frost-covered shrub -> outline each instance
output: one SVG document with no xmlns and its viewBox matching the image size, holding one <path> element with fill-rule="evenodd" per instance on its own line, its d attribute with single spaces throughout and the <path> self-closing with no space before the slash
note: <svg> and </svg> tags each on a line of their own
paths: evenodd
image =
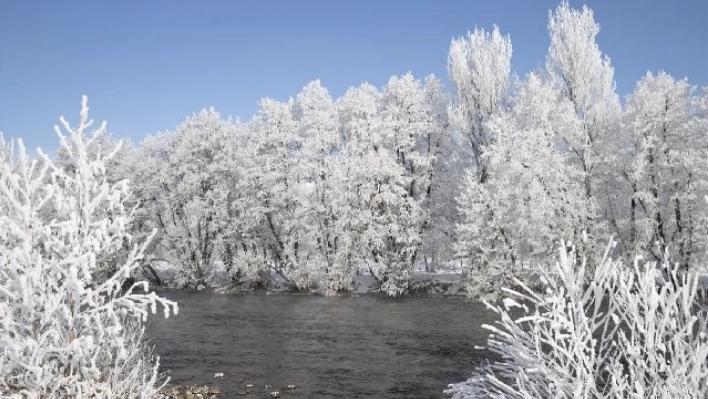
<svg viewBox="0 0 708 399">
<path fill-rule="evenodd" d="M 487 303 L 489 308 L 501 317 L 497 324 L 483 326 L 491 332 L 486 349 L 497 355 L 497 360 L 483 364 L 467 381 L 451 385 L 447 392 L 456 398 L 708 398 L 708 312 L 696 303 L 697 275 L 678 276 L 669 260 L 658 266 L 652 262 L 641 264 L 638 258 L 631 266 L 609 258 L 609 248 L 588 285 L 584 277 L 586 263 L 577 264 L 574 249 L 568 252 L 562 250 L 554 270 L 544 274 L 545 293 L 539 294 L 525 287 L 518 291 L 504 289 L 507 296 L 499 305 Z"/>
<path fill-rule="evenodd" d="M 80 125 L 74 130 L 62 117 L 61 121 L 68 134 L 64 134 L 56 126 L 62 149 L 74 166 L 71 170 L 58 167 L 40 150 L 40 160 L 30 159 L 20 141 L 15 155 L 10 145 L 2 140 L 0 163 L 0 396 L 15 398 L 147 398 L 155 396 L 159 388 L 158 361 L 145 350 L 142 322 L 162 304 L 166 316 L 177 311 L 177 304 L 147 292 L 147 283 L 130 283 L 130 278 L 139 268 L 147 243 L 132 243 L 126 229 L 134 210 L 126 208 L 131 192 L 126 181 L 107 183 L 105 163 L 113 154 L 98 153 L 90 157 L 87 148 L 105 132 L 105 124 L 86 138 L 84 134 L 92 123 L 88 118 L 88 107 L 83 97 Z M 115 274 L 105 274 L 106 261 L 127 243 L 133 247 L 122 261 L 110 267 Z"/>
</svg>

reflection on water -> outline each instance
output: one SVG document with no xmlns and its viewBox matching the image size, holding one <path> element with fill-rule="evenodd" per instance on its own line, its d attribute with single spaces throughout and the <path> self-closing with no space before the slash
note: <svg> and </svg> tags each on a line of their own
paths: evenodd
<svg viewBox="0 0 708 399">
<path fill-rule="evenodd" d="M 213 382 L 214 373 L 224 373 L 224 378 L 216 381 L 224 393 L 223 397 L 230 398 L 246 392 L 246 384 L 253 384 L 252 393 L 244 397 L 268 397 L 265 386 L 272 386 L 268 391 L 281 391 L 282 398 L 420 398 L 443 397 L 442 392 L 449 383 L 463 381 L 486 354 L 473 348 L 486 340 L 487 334 L 479 325 L 493 322 L 495 316 L 484 309 L 483 305 L 458 299 L 432 298 L 389 299 L 372 296 L 331 298 L 305 295 L 225 295 L 206 292 L 169 292 L 164 295 L 180 303 L 179 316 L 164 319 L 155 314 L 148 326 L 148 332 L 161 359 L 162 371 L 170 370 L 173 382 L 185 384 Z M 291 384 L 298 386 L 295 390 L 284 389 Z"/>
</svg>

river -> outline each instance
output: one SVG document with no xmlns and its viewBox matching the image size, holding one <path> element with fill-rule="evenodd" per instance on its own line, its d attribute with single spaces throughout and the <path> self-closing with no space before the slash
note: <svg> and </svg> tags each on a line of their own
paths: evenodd
<svg viewBox="0 0 708 399">
<path fill-rule="evenodd" d="M 148 324 L 148 335 L 161 359 L 162 371 L 169 371 L 173 382 L 182 384 L 215 383 L 222 389 L 222 398 L 245 397 L 270 397 L 267 392 L 280 391 L 283 398 L 440 398 L 448 383 L 463 381 L 486 354 L 473 346 L 485 343 L 488 334 L 479 325 L 493 322 L 496 317 L 481 304 L 468 302 L 458 298 L 424 297 L 393 299 L 369 295 L 354 297 L 327 297 L 291 294 L 251 294 L 227 295 L 210 292 L 183 292 L 162 292 L 165 297 L 179 302 L 180 313 L 165 320 L 158 312 Z M 215 373 L 223 373 L 225 377 L 214 380 Z M 296 385 L 294 390 L 285 389 L 289 385 Z"/>
</svg>

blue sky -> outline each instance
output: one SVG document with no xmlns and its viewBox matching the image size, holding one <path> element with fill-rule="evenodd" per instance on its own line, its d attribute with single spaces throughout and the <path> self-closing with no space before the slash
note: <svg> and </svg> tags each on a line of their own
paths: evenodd
<svg viewBox="0 0 708 399">
<path fill-rule="evenodd" d="M 391 75 L 412 72 L 420 78 L 432 73 L 447 81 L 446 64 L 449 41 L 476 27 L 490 29 L 494 23 L 511 36 L 514 51 L 511 68 L 520 76 L 543 64 L 548 46 L 547 11 L 556 7 L 559 1 L 406 1 L 402 0 L 314 1 L 135 1 L 39 1 L 1 0 L 0 5 L 0 128 L 7 137 L 22 137 L 29 149 L 39 146 L 52 152 L 57 146 L 53 128 L 61 114 L 73 122 L 77 121 L 81 94 L 88 94 L 92 117 L 98 121 L 107 120 L 109 131 L 116 137 L 129 137 L 138 144 L 148 133 L 169 130 L 200 109 L 213 106 L 224 115 L 249 120 L 257 110 L 257 101 L 266 96 L 284 101 L 313 79 L 320 79 L 334 97 L 342 95 L 348 87 L 367 81 L 381 87 Z M 688 77 L 690 84 L 708 86 L 708 2 L 702 0 L 601 1 L 569 1 L 573 7 L 590 6 L 602 28 L 598 38 L 601 50 L 612 58 L 619 95 L 624 97 L 647 71 L 665 70 L 676 77 Z"/>
</svg>

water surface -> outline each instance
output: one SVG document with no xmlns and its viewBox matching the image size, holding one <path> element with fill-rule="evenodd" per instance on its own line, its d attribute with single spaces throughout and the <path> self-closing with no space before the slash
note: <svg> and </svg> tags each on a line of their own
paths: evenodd
<svg viewBox="0 0 708 399">
<path fill-rule="evenodd" d="M 415 298 L 393 299 L 370 296 L 332 298 L 307 295 L 281 294 L 273 295 L 255 294 L 227 295 L 208 292 L 167 292 L 162 295 L 179 302 L 180 314 L 166 319 L 155 314 L 148 326 L 148 333 L 161 359 L 162 370 L 169 370 L 173 382 L 185 384 L 216 382 L 224 393 L 223 398 L 243 397 L 270 397 L 266 392 L 281 391 L 281 398 L 441 398 L 448 383 L 463 381 L 486 354 L 473 347 L 485 342 L 488 335 L 479 325 L 495 321 L 494 315 L 484 309 L 483 305 L 454 298 Z M 224 379 L 214 380 L 214 373 L 224 373 Z M 293 392 L 284 388 L 291 384 L 298 386 Z M 246 384 L 254 384 L 246 396 Z"/>
</svg>

